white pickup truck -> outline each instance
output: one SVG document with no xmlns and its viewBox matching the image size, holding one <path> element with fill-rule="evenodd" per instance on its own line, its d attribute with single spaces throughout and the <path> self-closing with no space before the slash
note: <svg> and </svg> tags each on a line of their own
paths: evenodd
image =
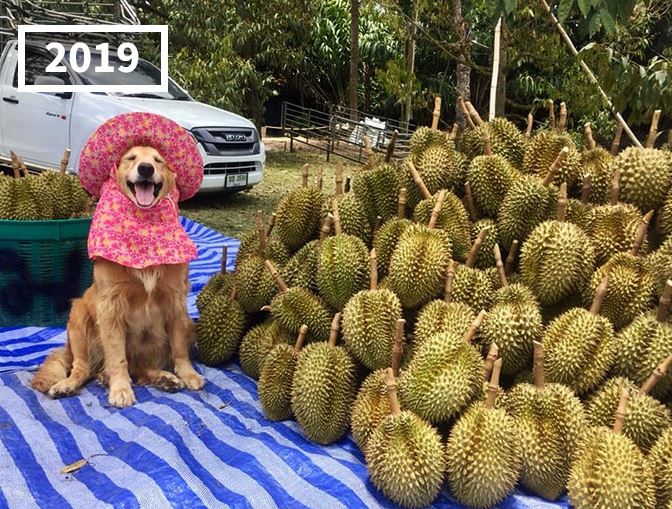
<svg viewBox="0 0 672 509">
<path fill-rule="evenodd" d="M 265 150 L 254 124 L 241 116 L 193 100 L 186 91 L 170 79 L 167 93 L 128 94 L 95 92 L 55 93 L 18 92 L 17 65 L 17 41 L 8 41 L 0 56 L 0 165 L 10 162 L 10 149 L 18 153 L 29 167 L 37 170 L 58 167 L 65 147 L 72 149 L 68 171 L 76 172 L 79 156 L 82 146 L 95 129 L 106 120 L 124 112 L 143 111 L 157 113 L 172 119 L 189 131 L 197 141 L 204 163 L 204 178 L 200 191 L 234 192 L 248 189 L 262 180 L 265 158 Z M 55 57 L 40 44 L 26 43 L 26 84 L 110 84 L 109 79 L 123 80 L 123 84 L 146 85 L 160 84 L 160 72 L 153 64 L 141 59 L 134 71 L 123 75 L 117 71 L 103 78 L 100 73 L 87 72 L 80 74 L 73 72 L 65 58 L 62 63 L 68 67 L 68 73 L 48 73 L 44 70 Z M 93 51 L 91 70 L 99 63 L 100 55 Z M 110 57 L 110 65 L 117 67 L 124 64 Z"/>
</svg>

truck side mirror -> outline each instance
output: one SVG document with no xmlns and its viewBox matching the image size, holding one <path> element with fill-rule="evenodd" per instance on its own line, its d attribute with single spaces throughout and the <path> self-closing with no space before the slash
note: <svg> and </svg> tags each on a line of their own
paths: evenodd
<svg viewBox="0 0 672 509">
<path fill-rule="evenodd" d="M 36 77 L 34 84 L 37 85 L 59 85 L 63 86 L 66 84 L 64 80 L 58 77 L 49 75 L 41 75 Z M 72 92 L 57 92 L 52 94 L 63 99 L 68 99 L 72 97 Z"/>
</svg>

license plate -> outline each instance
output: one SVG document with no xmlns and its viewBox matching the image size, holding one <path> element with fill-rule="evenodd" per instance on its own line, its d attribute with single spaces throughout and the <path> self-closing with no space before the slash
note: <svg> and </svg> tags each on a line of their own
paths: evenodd
<svg viewBox="0 0 672 509">
<path fill-rule="evenodd" d="M 239 174 L 232 174 L 226 176 L 226 180 L 225 187 L 227 188 L 246 187 L 248 183 L 248 174 L 244 173 Z"/>
</svg>

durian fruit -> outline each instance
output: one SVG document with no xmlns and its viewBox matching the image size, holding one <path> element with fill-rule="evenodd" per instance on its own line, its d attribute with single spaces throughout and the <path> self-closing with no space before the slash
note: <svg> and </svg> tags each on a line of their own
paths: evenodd
<svg viewBox="0 0 672 509">
<path fill-rule="evenodd" d="M 620 252 L 628 251 L 632 249 L 637 230 L 641 220 L 641 216 L 637 208 L 628 204 L 620 203 L 615 205 L 604 205 L 593 208 L 589 219 L 585 224 L 583 229 L 589 237 L 593 246 L 596 256 L 596 260 L 599 265 L 606 263 L 611 257 Z M 648 241 L 644 238 L 641 250 L 643 254 L 648 251 Z"/>
<path fill-rule="evenodd" d="M 548 500 L 555 500 L 564 492 L 573 459 L 581 437 L 586 425 L 586 419 L 581 401 L 576 397 L 571 389 L 561 384 L 545 383 L 544 370 L 544 354 L 541 343 L 534 342 L 533 383 L 518 383 L 505 395 L 505 409 L 516 421 L 519 430 L 522 455 L 521 484 L 536 494 Z"/>
<path fill-rule="evenodd" d="M 37 175 L 27 175 L 29 189 L 34 198 L 34 201 L 38 209 L 38 214 L 41 219 L 54 219 L 54 196 L 51 187 L 51 180 L 48 174 L 51 170 L 41 172 Z M 85 209 L 87 196 L 86 195 L 85 201 L 77 210 L 73 210 L 73 216 Z"/>
<path fill-rule="evenodd" d="M 409 170 L 401 184 L 409 190 L 409 206 L 414 209 L 422 197 L 420 190 L 412 185 L 412 172 L 417 171 L 425 183 L 430 195 L 440 190 L 452 188 L 458 179 L 460 170 L 457 157 L 452 142 L 443 134 L 442 139 L 429 145 L 417 156 L 411 155 L 406 159 L 405 163 Z"/>
<path fill-rule="evenodd" d="M 471 343 L 485 316 L 485 311 L 481 311 L 464 335 L 451 331 L 436 334 L 426 340 L 414 350 L 412 358 L 400 376 L 400 395 L 403 406 L 432 424 L 438 424 L 449 420 L 458 414 L 475 399 L 481 390 L 484 370 L 484 362 L 478 350 Z"/>
<path fill-rule="evenodd" d="M 483 136 L 484 150 L 482 155 L 476 157 L 471 161 L 468 172 L 468 180 L 476 207 L 485 217 L 496 218 L 503 200 L 515 180 L 519 177 L 519 173 L 507 159 L 499 155 L 493 155 L 489 134 L 485 130 Z"/>
<path fill-rule="evenodd" d="M 607 274 L 610 278 L 609 290 L 604 300 L 601 313 L 611 321 L 615 328 L 619 330 L 631 323 L 636 317 L 647 310 L 653 301 L 654 289 L 654 280 L 650 273 L 647 259 L 637 256 L 646 234 L 647 227 L 654 211 L 650 211 L 641 221 L 630 253 L 618 253 L 612 257 L 593 274 L 588 284 L 584 287 L 583 294 L 584 303 L 590 302 L 599 283 Z"/>
<path fill-rule="evenodd" d="M 446 134 L 436 129 L 425 126 L 420 126 L 414 131 L 409 143 L 410 152 L 415 156 L 419 156 L 430 146 L 434 144 L 440 144 L 445 142 Z"/>
<path fill-rule="evenodd" d="M 434 501 L 440 492 L 445 470 L 445 451 L 440 435 L 436 429 L 408 410 L 401 411 L 396 394 L 396 383 L 391 369 L 388 369 L 388 388 L 390 412 L 380 423 L 370 437 L 364 450 L 367 465 L 372 483 L 391 501 L 405 508 L 413 509 L 426 507 Z"/>
<path fill-rule="evenodd" d="M 236 266 L 250 255 L 256 255 L 275 260 L 279 260 L 282 264 L 286 263 L 290 256 L 288 249 L 282 242 L 270 236 L 277 219 L 277 214 L 273 213 L 270 218 L 268 226 L 264 228 L 263 211 L 257 209 L 256 218 L 256 224 L 255 229 L 246 233 L 241 237 L 240 242 L 236 256 Z"/>
<path fill-rule="evenodd" d="M 622 388 L 626 388 L 631 395 L 628 407 L 628 416 L 623 429 L 623 434 L 629 438 L 644 452 L 648 452 L 661 435 L 662 431 L 672 425 L 672 418 L 668 409 L 661 403 L 649 394 L 658 381 L 664 377 L 672 361 L 672 353 L 654 371 L 646 382 L 639 389 L 636 384 L 625 378 L 617 377 L 609 380 L 587 400 L 586 411 L 589 424 L 593 426 L 613 426 L 613 418 Z"/>
<path fill-rule="evenodd" d="M 670 305 L 672 294 L 672 281 L 668 281 L 655 314 L 651 312 L 644 313 L 638 317 L 629 325 L 620 332 L 617 338 L 617 346 L 614 364 L 614 372 L 617 376 L 626 377 L 638 384 L 643 384 L 648 378 L 651 372 L 657 367 L 660 360 L 672 352 L 672 325 L 668 321 Z M 652 395 L 662 400 L 672 394 L 672 374 L 667 374 L 652 388 Z"/>
<path fill-rule="evenodd" d="M 493 254 L 493 249 L 498 240 L 497 224 L 495 220 L 485 218 L 472 223 L 470 230 L 471 239 L 473 244 L 481 231 L 485 229 L 486 233 L 481 246 L 477 254 L 474 266 L 479 269 L 487 269 L 495 266 L 495 260 Z"/>
<path fill-rule="evenodd" d="M 298 336 L 293 346 L 285 343 L 278 343 L 270 350 L 261 366 L 257 389 L 260 402 L 265 416 L 270 420 L 277 421 L 288 419 L 292 416 L 291 403 L 291 389 L 298 356 L 308 333 L 308 328 L 305 324 L 300 327 Z"/>
<path fill-rule="evenodd" d="M 557 169 L 553 182 L 558 186 L 565 181 L 571 190 L 580 180 L 582 171 L 581 156 L 574 143 L 568 133 L 550 130 L 538 132 L 531 140 L 527 147 L 523 163 L 523 172 L 543 176 L 557 157 L 560 151 L 566 149 L 566 156 Z"/>
<path fill-rule="evenodd" d="M 342 232 L 351 235 L 361 238 L 365 244 L 370 245 L 372 234 L 372 223 L 370 219 L 370 212 L 366 210 L 365 205 L 355 193 L 343 193 L 343 188 L 342 184 L 343 178 L 342 173 L 343 169 L 340 163 L 336 167 L 335 171 L 336 179 L 336 190 L 334 196 L 325 200 L 322 207 L 322 217 L 325 217 L 332 212 L 333 205 L 333 201 L 336 200 L 338 204 Z"/>
<path fill-rule="evenodd" d="M 378 228 L 374 236 L 373 242 L 373 246 L 376 250 L 378 261 L 378 269 L 381 277 L 387 275 L 391 257 L 402 234 L 408 226 L 413 225 L 412 221 L 406 219 L 406 213 L 407 193 L 406 188 L 401 188 L 398 198 L 398 208 L 397 217 L 388 220 Z"/>
<path fill-rule="evenodd" d="M 501 408 L 495 408 L 495 403 L 499 390 L 499 374 L 501 367 L 501 359 L 495 362 L 485 402 L 477 402 L 466 411 L 455 424 L 450 433 L 446 448 L 447 480 L 451 492 L 459 502 L 473 508 L 489 508 L 494 506 L 514 490 L 521 466 L 521 439 L 516 422 Z"/>
<path fill-rule="evenodd" d="M 586 148 L 581 154 L 581 172 L 580 179 L 583 183 L 587 177 L 589 177 L 590 187 L 584 199 L 588 202 L 600 205 L 609 203 L 610 195 L 610 188 L 613 170 L 611 166 L 613 159 L 610 153 L 601 147 L 597 146 L 593 138 L 590 123 L 586 123 L 584 126 Z"/>
<path fill-rule="evenodd" d="M 288 288 L 286 284 L 271 261 L 267 260 L 265 264 L 267 269 L 273 277 L 280 291 L 274 298 L 270 305 L 271 314 L 281 328 L 290 335 L 297 335 L 303 323 L 309 327 L 310 339 L 316 341 L 325 341 L 329 336 L 330 322 L 329 313 L 322 301 L 305 288 L 297 287 Z"/>
<path fill-rule="evenodd" d="M 470 161 L 486 153 L 484 138 L 486 134 L 490 139 L 492 153 L 505 159 L 513 168 L 522 168 L 526 145 L 525 137 L 512 122 L 502 117 L 498 117 L 490 121 L 484 122 L 474 129 L 465 131 L 460 139 L 460 149 Z"/>
<path fill-rule="evenodd" d="M 196 327 L 197 333 L 197 344 L 200 361 L 209 366 L 217 366 L 226 362 L 236 353 L 245 329 L 246 319 L 245 313 L 240 305 L 235 299 L 236 288 L 234 287 L 230 296 L 220 293 L 213 295 L 210 301 L 201 314 Z"/>
<path fill-rule="evenodd" d="M 495 289 L 492 278 L 485 271 L 474 268 L 476 257 L 481 249 L 488 231 L 486 226 L 479 234 L 473 244 L 465 263 L 456 265 L 452 289 L 452 296 L 455 301 L 467 304 L 475 311 L 482 309 L 488 309 L 491 304 Z"/>
<path fill-rule="evenodd" d="M 249 330 L 243 337 L 239 349 L 239 358 L 241 367 L 246 374 L 255 380 L 259 378 L 261 368 L 266 357 L 271 350 L 279 343 L 290 344 L 292 340 L 290 336 L 283 331 L 273 319 L 270 319 Z"/>
<path fill-rule="evenodd" d="M 21 171 L 21 163 L 14 152 L 11 152 L 12 160 L 12 165 L 14 172 L 14 180 L 12 192 L 14 196 L 13 205 L 13 209 L 9 215 L 10 219 L 24 221 L 40 220 L 40 212 L 39 207 L 30 184 L 31 178 L 27 176 L 27 170 L 24 165 L 23 174 Z"/>
<path fill-rule="evenodd" d="M 620 188 L 619 199 L 636 206 L 643 212 L 657 208 L 661 206 L 670 187 L 672 175 L 672 158 L 669 152 L 651 148 L 628 147 L 619 153 L 612 163 L 612 170 L 620 172 Z"/>
<path fill-rule="evenodd" d="M 667 194 L 665 199 L 659 210 L 658 223 L 658 227 L 660 232 L 663 236 L 668 238 L 672 237 L 672 189 Z"/>
<path fill-rule="evenodd" d="M 531 356 L 534 342 L 540 340 L 543 330 L 542 316 L 539 305 L 532 292 L 525 285 L 515 283 L 509 286 L 505 273 L 499 246 L 495 245 L 494 249 L 496 262 L 502 283 L 502 287 L 494 293 L 493 304 L 485 318 L 479 331 L 478 340 L 486 353 L 492 344 L 497 344 L 499 357 L 502 361 L 502 372 L 507 375 L 515 375 L 527 367 Z"/>
<path fill-rule="evenodd" d="M 628 391 L 624 389 L 616 412 L 613 430 L 605 427 L 593 427 L 587 429 L 579 445 L 575 461 L 572 466 L 568 485 L 569 501 L 575 509 L 617 508 L 622 509 L 655 509 L 655 493 L 654 474 L 645 456 L 631 440 L 621 433 L 626 419 Z"/>
<path fill-rule="evenodd" d="M 656 490 L 657 506 L 659 508 L 669 509 L 672 505 L 672 461 L 669 460 L 672 456 L 672 427 L 662 432 L 661 436 L 652 448 L 648 457 L 654 474 Z"/>
<path fill-rule="evenodd" d="M 390 260 L 388 282 L 390 289 L 398 296 L 403 308 L 417 309 L 438 295 L 441 290 L 446 268 L 451 256 L 451 243 L 443 231 L 434 228 L 445 197 L 445 192 L 440 192 L 428 226 L 417 225 L 409 226 L 404 232 L 398 242 Z"/>
<path fill-rule="evenodd" d="M 233 288 L 233 282 L 234 278 L 232 273 L 228 273 L 226 268 L 227 264 L 227 246 L 223 244 L 222 251 L 222 258 L 220 271 L 216 273 L 209 279 L 207 284 L 201 289 L 196 298 L 196 306 L 199 312 L 202 313 L 214 296 L 219 294 L 230 295 Z"/>
<path fill-rule="evenodd" d="M 378 289 L 378 278 L 375 248 L 370 254 L 370 289 L 361 291 L 352 296 L 345 306 L 343 312 L 343 322 L 342 326 L 344 343 L 353 355 L 366 367 L 371 370 L 380 369 L 388 366 L 395 340 L 396 326 L 397 322 L 402 316 L 402 309 L 398 298 L 390 289 Z"/>
<path fill-rule="evenodd" d="M 77 175 L 69 174 L 66 171 L 70 156 L 70 150 L 66 149 L 63 155 L 60 166 L 59 171 L 53 171 L 45 172 L 44 177 L 48 182 L 53 194 L 53 219 L 68 219 L 72 217 L 81 215 L 82 210 L 89 208 L 87 204 L 89 197 L 82 187 Z"/>
<path fill-rule="evenodd" d="M 323 222 L 319 239 L 311 241 L 298 250 L 281 269 L 282 276 L 290 287 L 302 287 L 314 293 L 319 291 L 316 274 L 317 274 L 318 254 L 324 241 L 330 233 L 333 216 L 330 213 Z"/>
<path fill-rule="evenodd" d="M 371 226 L 379 215 L 383 221 L 393 218 L 397 212 L 397 200 L 401 187 L 404 171 L 395 163 L 390 161 L 386 158 L 385 162 L 372 170 L 365 169 L 356 174 L 352 182 L 352 191 L 362 205 Z"/>
<path fill-rule="evenodd" d="M 303 169 L 303 186 L 285 195 L 280 201 L 276 210 L 277 216 L 275 230 L 279 238 L 287 247 L 291 251 L 295 251 L 317 236 L 320 228 L 321 208 L 324 199 L 320 189 L 313 186 L 308 186 L 308 169 L 306 164 Z"/>
<path fill-rule="evenodd" d="M 332 321 L 329 342 L 312 343 L 303 348 L 298 356 L 291 389 L 291 410 L 306 436 L 312 441 L 325 445 L 335 442 L 344 436 L 348 430 L 351 409 L 355 399 L 357 368 L 345 347 L 336 346 L 340 324 L 341 314 L 337 313 Z"/>
<path fill-rule="evenodd" d="M 596 293 L 590 311 L 580 308 L 574 308 L 562 314 L 550 322 L 543 336 L 542 341 L 545 353 L 544 366 L 546 377 L 549 382 L 567 385 L 579 394 L 583 394 L 595 387 L 604 379 L 613 362 L 616 346 L 612 325 L 609 319 L 600 315 L 603 300 L 607 293 L 611 280 L 605 276 Z"/>
<path fill-rule="evenodd" d="M 341 310 L 352 296 L 367 287 L 368 250 L 363 241 L 358 237 L 342 233 L 338 203 L 334 198 L 333 203 L 333 222 L 336 235 L 325 239 L 318 253 L 317 270 L 317 282 L 320 294 L 332 308 Z"/>
<path fill-rule="evenodd" d="M 14 200 L 15 198 L 14 192 L 14 188 L 16 181 L 14 177 L 5 176 L 0 173 L 0 219 L 13 219 Z"/>
<path fill-rule="evenodd" d="M 369 438 L 379 424 L 390 412 L 389 399 L 387 393 L 387 367 L 376 370 L 367 376 L 360 388 L 352 408 L 351 421 L 351 428 L 354 441 L 364 451 Z M 390 366 L 396 379 L 399 375 L 399 369 L 403 352 L 405 320 L 400 318 L 396 323 L 395 342 L 392 350 Z"/>
<path fill-rule="evenodd" d="M 672 278 L 672 235 L 649 257 L 651 275 L 654 279 L 656 295 L 662 295 L 667 281 Z"/>
</svg>

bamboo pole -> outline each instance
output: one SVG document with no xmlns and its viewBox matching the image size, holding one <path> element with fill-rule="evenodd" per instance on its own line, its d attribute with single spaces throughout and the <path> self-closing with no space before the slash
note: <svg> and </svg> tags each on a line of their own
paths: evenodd
<svg viewBox="0 0 672 509">
<path fill-rule="evenodd" d="M 441 96 L 436 96 L 435 98 L 434 111 L 433 109 L 431 128 L 433 130 L 438 130 L 441 108 Z"/>
<path fill-rule="evenodd" d="M 494 38 L 493 59 L 490 93 L 490 100 L 489 105 L 488 120 L 493 120 L 496 115 L 496 108 L 497 86 L 499 76 L 500 56 L 502 17 L 500 17 L 495 28 Z"/>
</svg>

